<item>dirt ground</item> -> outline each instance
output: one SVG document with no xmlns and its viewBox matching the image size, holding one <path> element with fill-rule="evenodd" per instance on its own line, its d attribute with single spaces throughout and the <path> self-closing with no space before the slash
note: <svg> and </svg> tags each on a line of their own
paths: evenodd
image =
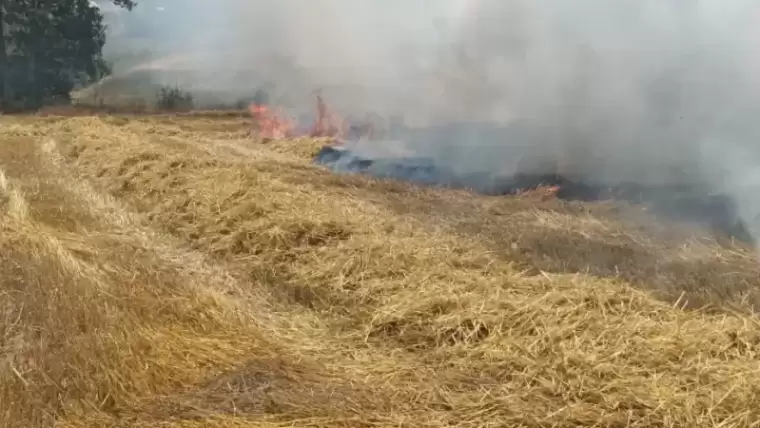
<svg viewBox="0 0 760 428">
<path fill-rule="evenodd" d="M 754 251 L 681 225 L 654 222 L 642 209 L 605 204 L 563 203 L 533 195 L 488 198 L 461 191 L 435 190 L 353 176 L 337 176 L 309 162 L 320 142 L 306 139 L 258 144 L 248 134 L 248 121 L 235 115 L 2 117 L 0 124 L 0 426 L 117 427 L 592 427 L 751 427 L 760 421 L 760 328 L 752 309 L 760 304 L 760 269 Z"/>
</svg>

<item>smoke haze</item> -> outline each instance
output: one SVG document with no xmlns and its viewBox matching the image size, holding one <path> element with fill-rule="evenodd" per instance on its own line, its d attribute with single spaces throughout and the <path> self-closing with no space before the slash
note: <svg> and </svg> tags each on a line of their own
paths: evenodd
<svg viewBox="0 0 760 428">
<path fill-rule="evenodd" d="M 268 84 L 279 103 L 294 110 L 312 111 L 311 91 L 323 87 L 330 106 L 343 113 L 401 115 L 407 123 L 421 125 L 462 122 L 489 122 L 496 132 L 466 126 L 458 132 L 442 131 L 409 143 L 417 153 L 464 170 L 516 168 L 515 146 L 529 151 L 537 166 L 559 160 L 567 171 L 593 181 L 679 182 L 707 181 L 716 191 L 728 191 L 737 199 L 743 219 L 752 224 L 760 210 L 760 113 L 760 72 L 757 59 L 760 52 L 759 2 L 748 0 L 542 0 L 362 0 L 143 0 L 135 12 L 110 15 L 115 30 L 110 46 L 127 46 L 126 29 L 142 25 L 153 51 L 184 57 L 189 89 L 231 94 Z"/>
</svg>

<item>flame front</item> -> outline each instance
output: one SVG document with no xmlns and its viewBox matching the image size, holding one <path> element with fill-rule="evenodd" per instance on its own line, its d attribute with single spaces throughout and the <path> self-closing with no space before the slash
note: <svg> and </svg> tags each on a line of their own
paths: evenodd
<svg viewBox="0 0 760 428">
<path fill-rule="evenodd" d="M 317 95 L 317 116 L 309 134 L 312 137 L 325 137 L 338 138 L 342 137 L 345 133 L 343 129 L 344 125 L 343 121 L 338 118 L 334 113 L 330 112 L 321 95 Z"/>
<path fill-rule="evenodd" d="M 376 136 L 374 126 L 369 120 L 356 124 L 352 124 L 347 120 L 342 119 L 336 114 L 330 110 L 321 95 L 316 96 L 316 116 L 313 124 L 308 128 L 308 132 L 297 131 L 297 125 L 295 121 L 286 117 L 281 109 L 259 104 L 251 104 L 248 108 L 253 121 L 254 132 L 266 139 L 276 139 L 291 138 L 301 136 L 307 136 L 315 138 L 330 138 L 337 143 L 347 137 L 357 139 L 366 137 L 371 139 Z"/>
<path fill-rule="evenodd" d="M 281 110 L 273 113 L 267 106 L 255 104 L 249 105 L 249 111 L 253 119 L 254 126 L 261 137 L 269 139 L 278 139 L 293 137 L 294 123 L 292 120 L 285 117 Z"/>
</svg>

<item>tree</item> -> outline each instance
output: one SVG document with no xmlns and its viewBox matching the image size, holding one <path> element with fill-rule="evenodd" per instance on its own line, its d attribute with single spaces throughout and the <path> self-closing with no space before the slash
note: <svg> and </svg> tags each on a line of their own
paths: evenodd
<svg viewBox="0 0 760 428">
<path fill-rule="evenodd" d="M 134 6 L 136 6 L 136 2 L 132 0 L 113 0 L 113 3 L 118 6 L 126 8 L 126 9 L 131 11 Z"/>
<path fill-rule="evenodd" d="M 69 93 L 78 84 L 84 84 L 98 79 L 110 71 L 102 56 L 102 49 L 105 43 L 105 27 L 100 9 L 88 0 L 0 0 L 0 78 L 3 84 L 0 94 L 3 109 L 35 109 L 47 102 L 69 101 Z M 114 4 L 130 10 L 135 6 L 134 0 L 112 0 Z"/>
</svg>

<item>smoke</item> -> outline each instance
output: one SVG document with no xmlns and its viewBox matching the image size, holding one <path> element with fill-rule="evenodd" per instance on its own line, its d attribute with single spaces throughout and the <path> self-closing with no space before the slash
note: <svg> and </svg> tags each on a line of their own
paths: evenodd
<svg viewBox="0 0 760 428">
<path fill-rule="evenodd" d="M 330 106 L 344 113 L 374 112 L 403 117 L 407 124 L 429 129 L 405 136 L 416 154 L 461 171 L 510 170 L 530 164 L 534 168 L 560 163 L 562 170 L 593 182 L 612 183 L 627 181 L 650 183 L 704 182 L 716 191 L 728 192 L 737 200 L 742 218 L 751 226 L 760 210 L 760 117 L 760 69 L 760 27 L 756 26 L 760 4 L 751 0 L 542 0 L 387 0 L 374 2 L 346 0 L 142 0 L 138 12 L 118 14 L 123 28 L 152 19 L 150 46 L 187 56 L 190 89 L 233 93 L 266 84 L 284 107 L 310 111 L 309 93 L 322 87 Z M 147 13 L 159 5 L 164 12 Z M 451 128 L 454 123 L 470 124 Z"/>
</svg>

